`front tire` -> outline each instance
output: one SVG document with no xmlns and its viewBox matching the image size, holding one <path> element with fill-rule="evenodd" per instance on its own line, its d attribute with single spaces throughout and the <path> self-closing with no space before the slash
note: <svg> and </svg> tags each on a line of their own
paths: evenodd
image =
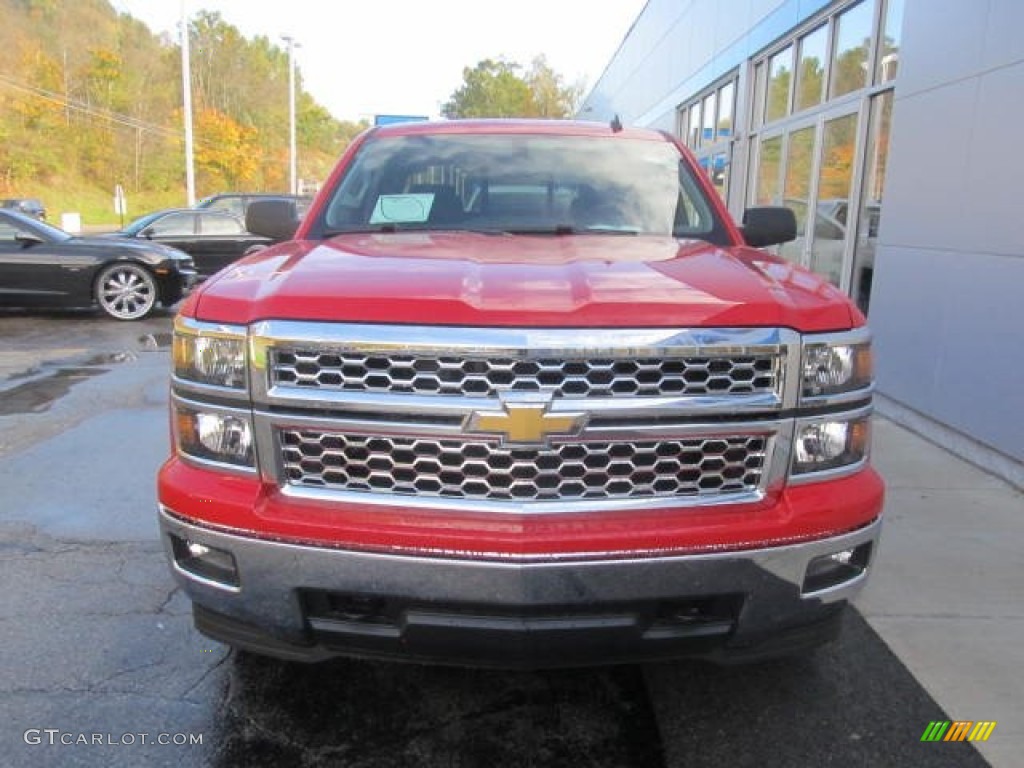
<svg viewBox="0 0 1024 768">
<path fill-rule="evenodd" d="M 153 310 L 157 299 L 157 288 L 154 278 L 144 267 L 130 263 L 117 263 L 104 268 L 99 275 L 96 282 L 96 298 L 101 309 L 110 317 L 120 320 L 137 320 L 145 317 Z"/>
</svg>

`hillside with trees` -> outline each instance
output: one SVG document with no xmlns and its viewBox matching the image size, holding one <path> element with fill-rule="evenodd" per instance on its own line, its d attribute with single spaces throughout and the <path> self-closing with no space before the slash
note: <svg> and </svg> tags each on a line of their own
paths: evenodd
<svg viewBox="0 0 1024 768">
<path fill-rule="evenodd" d="M 0 197 L 40 197 L 52 212 L 76 210 L 90 223 L 114 221 L 111 196 L 117 183 L 126 190 L 130 215 L 185 202 L 180 48 L 177 39 L 154 35 L 140 20 L 115 11 L 106 0 L 0 0 Z M 288 55 L 266 37 L 247 38 L 216 13 L 200 12 L 191 16 L 190 33 L 196 186 L 199 197 L 222 191 L 282 191 L 288 188 Z M 296 91 L 298 174 L 301 179 L 323 179 L 344 147 L 366 125 L 337 121 L 303 89 L 298 71 Z"/>
</svg>

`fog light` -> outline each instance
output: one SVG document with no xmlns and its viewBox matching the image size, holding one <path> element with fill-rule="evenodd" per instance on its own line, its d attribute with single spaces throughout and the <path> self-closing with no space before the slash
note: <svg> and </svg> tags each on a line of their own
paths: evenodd
<svg viewBox="0 0 1024 768">
<path fill-rule="evenodd" d="M 812 559 L 808 564 L 801 593 L 806 594 L 821 591 L 851 581 L 864 573 L 870 561 L 872 542 L 867 542 L 856 547 L 839 551 Z"/>
<path fill-rule="evenodd" d="M 233 555 L 229 552 L 171 534 L 170 535 L 175 562 L 180 569 L 201 579 L 219 585 L 235 588 L 239 586 L 238 570 Z"/>
</svg>

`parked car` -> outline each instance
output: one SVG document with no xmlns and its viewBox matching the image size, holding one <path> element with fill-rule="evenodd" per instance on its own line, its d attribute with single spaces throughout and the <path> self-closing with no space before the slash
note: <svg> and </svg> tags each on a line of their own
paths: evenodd
<svg viewBox="0 0 1024 768">
<path fill-rule="evenodd" d="M 12 210 L 0 209 L 0 307 L 84 307 L 98 305 L 107 315 L 120 320 L 134 320 L 147 316 L 158 303 L 168 306 L 178 302 L 197 278 L 191 257 L 181 251 L 155 243 L 118 242 L 93 238 L 75 237 L 58 228 Z"/>
<path fill-rule="evenodd" d="M 44 205 L 39 199 L 33 198 L 10 198 L 0 201 L 0 207 L 7 209 L 12 209 L 30 216 L 39 220 L 46 220 L 46 211 Z"/>
<path fill-rule="evenodd" d="M 195 205 L 195 209 L 216 210 L 222 210 L 232 213 L 244 221 L 249 205 L 256 200 L 290 200 L 295 202 L 297 210 L 300 215 L 304 214 L 312 202 L 312 197 L 279 193 L 222 193 L 204 198 Z"/>
<path fill-rule="evenodd" d="M 272 243 L 271 239 L 249 233 L 239 217 L 224 211 L 214 210 L 198 210 L 185 208 L 161 210 L 136 219 L 122 230 L 102 236 L 134 239 L 168 245 L 190 254 L 194 260 L 197 271 L 202 278 L 208 277 L 240 258 L 249 251 Z"/>
</svg>

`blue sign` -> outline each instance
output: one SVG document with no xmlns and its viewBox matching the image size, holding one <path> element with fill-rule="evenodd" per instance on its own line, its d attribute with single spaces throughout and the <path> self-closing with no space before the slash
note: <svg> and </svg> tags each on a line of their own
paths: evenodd
<svg viewBox="0 0 1024 768">
<path fill-rule="evenodd" d="M 380 126 L 411 122 L 424 122 L 429 120 L 429 117 L 425 116 L 401 115 L 374 115 L 374 126 Z"/>
</svg>

